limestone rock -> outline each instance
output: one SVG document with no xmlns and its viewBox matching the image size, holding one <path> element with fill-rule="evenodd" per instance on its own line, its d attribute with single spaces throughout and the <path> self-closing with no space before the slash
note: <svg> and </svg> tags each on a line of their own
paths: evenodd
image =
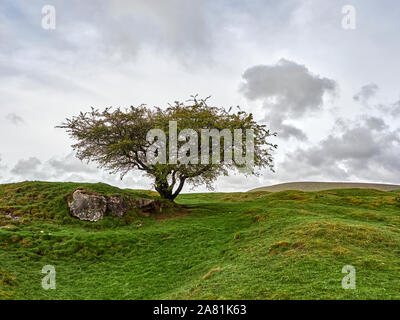
<svg viewBox="0 0 400 320">
<path fill-rule="evenodd" d="M 107 209 L 111 212 L 112 216 L 119 218 L 122 218 L 125 214 L 127 212 L 127 208 L 128 208 L 127 204 L 122 197 L 123 196 L 117 195 L 113 195 L 108 197 L 107 198 Z"/>
<path fill-rule="evenodd" d="M 76 190 L 72 195 L 73 200 L 70 202 L 68 202 L 68 205 L 71 215 L 80 219 L 94 222 L 101 220 L 104 216 L 107 209 L 107 201 L 105 197 L 91 193 L 88 193 L 81 190 Z"/>
<path fill-rule="evenodd" d="M 161 212 L 161 202 L 158 200 L 142 198 L 135 199 L 129 198 L 126 200 L 120 195 L 103 196 L 93 192 L 86 191 L 81 189 L 76 189 L 72 194 L 72 201 L 68 201 L 68 207 L 71 215 L 80 219 L 81 220 L 96 222 L 100 220 L 105 216 L 106 212 L 109 212 L 113 217 L 122 218 L 129 209 L 139 209 L 144 214 L 150 214 L 150 212 Z M 66 199 L 70 198 L 71 196 L 67 196 Z"/>
</svg>

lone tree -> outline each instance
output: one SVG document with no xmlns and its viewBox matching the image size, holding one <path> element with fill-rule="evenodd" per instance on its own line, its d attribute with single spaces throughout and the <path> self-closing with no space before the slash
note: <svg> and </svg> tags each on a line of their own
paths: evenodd
<svg viewBox="0 0 400 320">
<path fill-rule="evenodd" d="M 154 186 L 161 197 L 173 201 L 181 191 L 186 182 L 194 186 L 203 185 L 212 190 L 212 183 L 221 175 L 227 175 L 230 170 L 237 169 L 247 175 L 258 175 L 256 168 L 269 167 L 273 172 L 273 161 L 271 153 L 277 146 L 267 141 L 268 137 L 276 135 L 255 122 L 252 115 L 237 108 L 237 112 L 232 112 L 232 107 L 228 109 L 209 106 L 206 99 L 198 99 L 196 95 L 185 103 L 177 102 L 163 110 L 159 107 L 149 108 L 144 105 L 124 109 L 111 107 L 101 111 L 92 107 L 91 112 L 85 112 L 66 120 L 58 128 L 66 129 L 69 135 L 78 142 L 72 146 L 78 159 L 97 163 L 99 168 L 103 168 L 114 174 L 120 173 L 121 180 L 130 171 L 139 170 L 154 178 Z M 251 161 L 243 161 L 243 154 L 247 151 L 246 155 Z M 248 142 L 249 136 L 241 133 L 252 132 L 252 138 Z M 232 132 L 236 141 L 232 144 Z M 201 159 L 196 155 L 201 152 Z M 244 150 L 249 146 L 251 150 Z M 226 159 L 221 161 L 222 155 Z"/>
</svg>

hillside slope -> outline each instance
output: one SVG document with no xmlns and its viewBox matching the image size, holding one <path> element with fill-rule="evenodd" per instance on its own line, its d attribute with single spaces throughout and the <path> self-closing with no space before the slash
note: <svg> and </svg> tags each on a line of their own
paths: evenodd
<svg viewBox="0 0 400 320">
<path fill-rule="evenodd" d="M 363 183 L 337 182 L 288 182 L 290 183 L 285 183 L 269 186 L 257 188 L 250 190 L 250 192 L 257 191 L 280 192 L 278 191 L 295 190 L 308 192 L 311 191 L 319 191 L 335 189 L 351 189 L 355 188 L 362 189 L 371 189 L 383 191 L 387 191 L 400 190 L 400 185 L 383 184 Z"/>
<path fill-rule="evenodd" d="M 122 196 L 128 196 L 133 199 L 136 198 L 153 198 L 159 196 L 156 192 L 141 190 L 120 189 L 103 183 L 79 183 L 67 182 L 61 183 L 53 182 L 27 181 L 25 182 L 0 185 L 0 219 L 4 220 L 4 216 L 11 215 L 19 218 L 24 221 L 51 220 L 55 221 L 62 220 L 73 222 L 76 220 L 68 215 L 67 202 L 67 196 L 72 194 L 73 191 L 79 188 L 105 195 L 111 195 L 118 194 Z"/>
<path fill-rule="evenodd" d="M 284 191 L 275 192 L 184 194 L 178 197 L 178 203 L 185 206 L 183 213 L 179 208 L 162 216 L 145 216 L 133 215 L 126 221 L 108 217 L 97 223 L 80 221 L 69 216 L 62 198 L 77 186 L 69 184 L 26 183 L 0 186 L 0 299 L 400 299 L 400 192 L 383 192 L 375 190 L 336 190 L 316 192 Z M 346 264 L 356 267 L 357 281 L 356 290 L 344 290 L 341 285 L 343 276 L 342 269 Z M 53 265 L 56 270 L 56 290 L 42 290 L 41 283 L 44 276 L 41 272 L 44 265 Z M 147 194 L 143 191 L 122 190 L 102 184 L 85 184 L 86 188 L 99 192 Z M 21 219 L 16 221 L 4 216 L 9 207 L 20 210 Z"/>
</svg>

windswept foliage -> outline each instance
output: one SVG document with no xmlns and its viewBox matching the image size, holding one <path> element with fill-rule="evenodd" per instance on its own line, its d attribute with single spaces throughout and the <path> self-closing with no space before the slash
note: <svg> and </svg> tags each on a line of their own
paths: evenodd
<svg viewBox="0 0 400 320">
<path fill-rule="evenodd" d="M 169 161 L 165 163 L 149 163 L 146 155 L 153 142 L 148 140 L 148 132 L 153 129 L 161 129 L 165 134 L 167 142 L 170 138 L 170 121 L 176 121 L 178 132 L 188 128 L 198 134 L 197 152 L 205 152 L 200 148 L 204 138 L 200 132 L 205 129 L 222 131 L 228 129 L 231 133 L 238 129 L 243 131 L 252 130 L 254 138 L 254 157 L 251 169 L 247 168 L 246 174 L 257 174 L 256 168 L 268 167 L 273 170 L 271 151 L 277 147 L 266 140 L 273 134 L 263 125 L 257 124 L 252 115 L 242 110 L 238 106 L 236 112 L 222 108 L 209 106 L 206 99 L 198 99 L 194 95 L 188 103 L 176 102 L 164 110 L 158 107 L 150 108 L 142 105 L 125 109 L 117 108 L 107 108 L 103 111 L 94 108 L 90 111 L 68 119 L 58 127 L 66 129 L 70 136 L 78 142 L 72 146 L 77 153 L 78 159 L 94 162 L 111 173 L 120 173 L 122 178 L 130 171 L 139 170 L 154 178 L 154 186 L 163 198 L 174 200 L 181 191 L 186 181 L 194 186 L 203 184 L 210 188 L 218 176 L 228 174 L 229 170 L 236 169 L 243 169 L 246 165 L 236 160 L 207 163 L 186 163 Z M 211 156 L 213 152 L 219 153 L 221 160 L 225 155 L 224 147 L 226 140 L 222 135 L 218 135 L 216 139 L 207 136 L 208 142 L 213 139 L 206 153 Z M 238 152 L 242 154 L 246 136 L 243 134 L 241 144 L 232 146 L 233 153 Z M 177 143 L 178 148 L 182 147 L 188 141 L 180 139 Z M 171 145 L 167 144 L 165 153 L 169 154 Z M 215 151 L 216 140 L 219 148 Z"/>
</svg>

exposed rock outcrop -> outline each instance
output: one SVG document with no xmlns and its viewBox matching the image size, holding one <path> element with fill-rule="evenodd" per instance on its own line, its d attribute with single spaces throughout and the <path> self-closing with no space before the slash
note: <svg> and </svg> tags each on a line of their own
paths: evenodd
<svg viewBox="0 0 400 320">
<path fill-rule="evenodd" d="M 125 200 L 119 195 L 114 195 L 107 197 L 107 209 L 111 212 L 112 216 L 119 218 L 122 218 L 125 214 L 127 212 L 128 206 Z"/>
<path fill-rule="evenodd" d="M 88 193 L 82 190 L 75 190 L 72 195 L 72 201 L 67 203 L 71 214 L 71 215 L 80 219 L 83 220 L 95 222 L 101 220 L 106 212 L 107 208 L 107 199 L 103 196 L 92 193 Z"/>
<path fill-rule="evenodd" d="M 108 211 L 113 217 L 122 218 L 129 209 L 137 209 L 148 214 L 151 212 L 161 212 L 161 202 L 158 200 L 142 198 L 125 200 L 121 195 L 102 196 L 93 192 L 89 192 L 79 189 L 72 193 L 72 201 L 68 201 L 68 207 L 71 215 L 80 219 L 83 220 L 95 222 L 101 220 Z"/>
</svg>

